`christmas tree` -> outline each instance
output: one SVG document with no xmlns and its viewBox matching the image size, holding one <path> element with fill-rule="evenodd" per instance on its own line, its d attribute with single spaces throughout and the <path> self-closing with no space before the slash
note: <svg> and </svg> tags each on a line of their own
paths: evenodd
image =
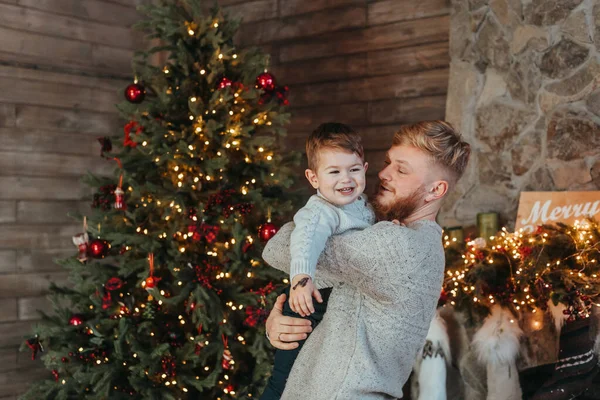
<svg viewBox="0 0 600 400">
<path fill-rule="evenodd" d="M 133 62 L 135 81 L 125 89 L 125 101 L 117 107 L 126 119 L 124 136 L 100 138 L 103 156 L 116 167 L 115 177 L 87 177 L 87 183 L 98 189 L 88 216 L 79 216 L 85 229 L 73 239 L 80 253 L 59 262 L 70 271 L 70 285 L 50 287 L 54 313 L 43 316 L 31 338 L 22 346 L 35 357 L 40 351 L 50 379 L 34 384 L 23 399 L 217 399 L 257 397 L 271 366 L 271 352 L 262 327 L 277 287 L 287 282 L 281 274 L 263 264 L 260 251 L 282 222 L 290 217 L 296 200 L 290 189 L 298 155 L 276 152 L 290 115 L 285 113 L 287 88 L 277 86 L 274 77 L 267 71 L 268 57 L 256 49 L 237 50 L 232 39 L 240 23 L 226 19 L 216 7 L 208 14 L 198 0 L 164 1 L 141 9 L 147 18 L 138 25 L 160 46 L 137 54 Z M 150 62 L 156 54 L 164 55 L 161 65 Z"/>
</svg>

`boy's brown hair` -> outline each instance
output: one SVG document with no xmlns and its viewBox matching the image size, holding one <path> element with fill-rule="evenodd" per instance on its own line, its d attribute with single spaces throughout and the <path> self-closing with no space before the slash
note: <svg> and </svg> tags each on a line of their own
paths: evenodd
<svg viewBox="0 0 600 400">
<path fill-rule="evenodd" d="M 337 149 L 357 154 L 364 163 L 364 151 L 361 137 L 347 125 L 340 123 L 330 122 L 319 125 L 308 138 L 306 142 L 306 152 L 308 160 L 308 168 L 314 171 L 317 169 L 319 160 L 318 152 L 326 148 Z"/>
<path fill-rule="evenodd" d="M 453 185 L 460 179 L 466 169 L 471 152 L 471 147 L 454 128 L 450 123 L 443 121 L 437 120 L 435 121 L 424 121 L 409 125 L 402 126 L 394 136 L 393 141 L 393 145 L 411 145 L 431 155 L 434 162 L 443 167 L 450 175 L 450 184 Z"/>
</svg>

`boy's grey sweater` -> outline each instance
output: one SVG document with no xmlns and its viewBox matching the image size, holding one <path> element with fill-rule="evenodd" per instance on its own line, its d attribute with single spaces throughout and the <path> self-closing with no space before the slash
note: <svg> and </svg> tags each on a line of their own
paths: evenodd
<svg viewBox="0 0 600 400">
<path fill-rule="evenodd" d="M 319 193 L 310 198 L 305 206 L 298 211 L 294 217 L 295 227 L 291 235 L 290 250 L 291 254 L 290 281 L 298 274 L 308 274 L 315 281 L 315 272 L 318 259 L 325 247 L 328 239 L 335 234 L 340 234 L 353 229 L 363 229 L 372 225 L 375 221 L 375 215 L 373 209 L 367 201 L 366 195 L 362 195 L 352 203 L 342 206 L 333 205 Z M 329 282 L 321 280 L 315 282 L 315 286 L 319 289 L 333 286 L 334 282 Z"/>
<path fill-rule="evenodd" d="M 409 377 L 415 357 L 422 347 L 439 298 L 444 272 L 444 253 L 441 237 L 441 228 L 435 222 L 422 220 L 406 227 L 387 222 L 380 222 L 362 231 L 351 231 L 330 238 L 318 264 L 316 278 L 340 283 L 334 286 L 324 318 L 306 342 L 295 363 L 281 400 L 309 399 L 314 400 L 361 400 L 402 398 L 402 387 Z M 288 273 L 290 262 L 289 243 L 294 223 L 288 223 L 268 242 L 263 253 L 265 261 L 276 268 Z"/>
</svg>

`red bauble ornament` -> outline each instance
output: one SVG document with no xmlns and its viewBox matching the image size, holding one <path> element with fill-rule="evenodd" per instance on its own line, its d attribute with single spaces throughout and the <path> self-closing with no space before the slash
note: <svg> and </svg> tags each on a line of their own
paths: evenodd
<svg viewBox="0 0 600 400">
<path fill-rule="evenodd" d="M 54 377 L 56 382 L 58 382 L 59 378 L 59 374 L 57 370 L 55 368 L 53 371 L 52 369 L 52 374 Z"/>
<path fill-rule="evenodd" d="M 217 88 L 220 89 L 220 90 L 231 86 L 233 82 L 228 78 L 226 77 L 222 77 L 219 81 L 217 85 Z"/>
<path fill-rule="evenodd" d="M 117 290 L 121 288 L 123 284 L 123 282 L 120 278 L 116 277 L 112 277 L 106 282 L 105 286 L 107 290 L 112 291 Z"/>
<path fill-rule="evenodd" d="M 144 86 L 138 83 L 132 83 L 125 88 L 124 93 L 126 100 L 132 103 L 137 104 L 141 103 L 144 100 L 146 92 Z"/>
<path fill-rule="evenodd" d="M 151 277 L 146 278 L 145 283 L 145 287 L 146 289 L 150 289 L 156 287 L 156 286 L 161 279 L 154 276 L 149 276 Z"/>
<path fill-rule="evenodd" d="M 83 324 L 84 320 L 82 316 L 78 314 L 76 314 L 72 316 L 69 321 L 69 324 L 73 326 L 79 326 Z"/>
<path fill-rule="evenodd" d="M 94 239 L 89 243 L 88 250 L 88 255 L 95 258 L 103 258 L 107 255 L 110 245 L 106 240 L 98 239 Z"/>
<path fill-rule="evenodd" d="M 262 89 L 269 92 L 274 90 L 276 85 L 275 78 L 273 75 L 267 72 L 265 72 L 261 74 L 256 78 L 256 87 L 260 89 Z"/>
<path fill-rule="evenodd" d="M 259 229 L 258 233 L 260 238 L 264 241 L 268 241 L 276 234 L 279 229 L 277 226 L 270 222 L 268 222 L 259 227 Z"/>
<path fill-rule="evenodd" d="M 142 84 L 134 83 L 129 85 L 125 89 L 124 94 L 126 99 L 130 102 L 136 104 L 141 103 L 144 99 L 146 94 L 145 89 Z"/>
</svg>

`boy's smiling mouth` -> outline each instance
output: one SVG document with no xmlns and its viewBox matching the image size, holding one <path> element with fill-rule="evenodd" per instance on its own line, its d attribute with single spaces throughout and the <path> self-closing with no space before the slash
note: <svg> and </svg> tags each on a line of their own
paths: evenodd
<svg viewBox="0 0 600 400">
<path fill-rule="evenodd" d="M 346 195 L 351 194 L 353 193 L 355 188 L 351 187 L 347 187 L 339 189 L 336 190 L 342 194 Z"/>
</svg>

